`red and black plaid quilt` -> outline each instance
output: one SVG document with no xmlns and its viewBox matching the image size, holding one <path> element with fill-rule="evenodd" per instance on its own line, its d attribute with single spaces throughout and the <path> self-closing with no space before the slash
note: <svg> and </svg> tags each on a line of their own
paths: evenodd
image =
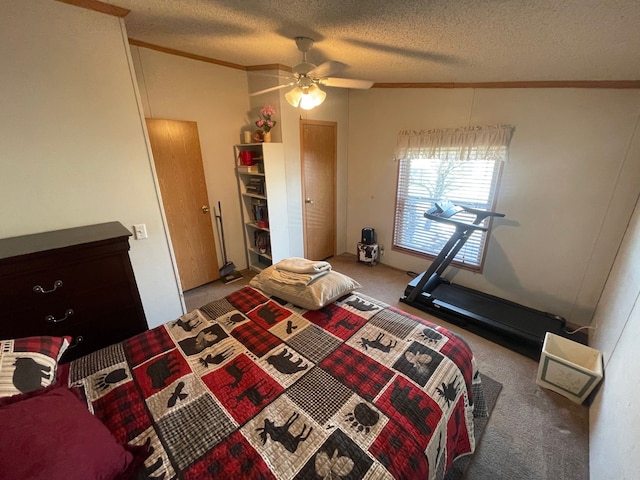
<svg viewBox="0 0 640 480">
<path fill-rule="evenodd" d="M 474 359 L 466 343 L 448 330 L 359 293 L 353 293 L 318 311 L 307 311 L 265 295 L 247 286 L 224 298 L 213 302 L 176 320 L 72 362 L 68 384 L 82 387 L 93 412 L 104 422 L 120 442 L 148 446 L 151 453 L 144 465 L 149 479 L 392 479 L 440 479 L 456 458 L 474 451 L 473 420 L 474 408 L 484 404 Z"/>
</svg>

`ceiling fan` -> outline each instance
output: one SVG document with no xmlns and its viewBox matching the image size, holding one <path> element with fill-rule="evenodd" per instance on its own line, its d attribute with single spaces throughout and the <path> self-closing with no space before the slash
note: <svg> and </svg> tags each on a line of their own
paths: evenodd
<svg viewBox="0 0 640 480">
<path fill-rule="evenodd" d="M 342 64 L 338 62 L 327 61 L 317 66 L 307 61 L 306 55 L 314 43 L 313 39 L 306 37 L 296 37 L 295 41 L 298 48 L 303 54 L 301 63 L 293 67 L 293 74 L 291 82 L 251 93 L 251 97 L 257 95 L 293 86 L 295 87 L 284 95 L 287 102 L 293 106 L 309 110 L 321 104 L 326 99 L 326 94 L 319 86 L 360 89 L 368 89 L 373 85 L 373 81 L 330 77 L 331 72 Z"/>
</svg>

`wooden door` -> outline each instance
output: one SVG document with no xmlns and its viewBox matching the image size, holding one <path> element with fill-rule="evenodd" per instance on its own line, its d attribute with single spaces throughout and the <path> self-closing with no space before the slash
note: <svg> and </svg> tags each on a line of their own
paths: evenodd
<svg viewBox="0 0 640 480">
<path fill-rule="evenodd" d="M 155 119 L 146 119 L 149 136 L 168 225 L 183 291 L 188 290 L 220 278 L 212 221 L 212 215 L 209 203 L 204 174 L 197 124 L 196 122 Z"/>
<path fill-rule="evenodd" d="M 337 124 L 332 122 L 301 120 L 301 150 L 303 186 L 302 184 L 303 204 L 305 257 L 314 260 L 323 260 L 336 254 L 336 138 Z"/>
</svg>

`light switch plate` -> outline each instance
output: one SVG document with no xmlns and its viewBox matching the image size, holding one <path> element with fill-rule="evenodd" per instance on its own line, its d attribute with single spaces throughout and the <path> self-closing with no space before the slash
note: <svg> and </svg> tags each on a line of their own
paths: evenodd
<svg viewBox="0 0 640 480">
<path fill-rule="evenodd" d="M 138 225 L 134 225 L 134 233 L 135 239 L 139 240 L 148 238 L 146 227 L 146 224 L 136 224 Z"/>
</svg>

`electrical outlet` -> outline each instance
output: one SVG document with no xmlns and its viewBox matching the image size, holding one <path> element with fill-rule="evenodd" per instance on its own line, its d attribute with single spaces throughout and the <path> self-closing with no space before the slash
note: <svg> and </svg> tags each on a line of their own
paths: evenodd
<svg viewBox="0 0 640 480">
<path fill-rule="evenodd" d="M 134 225 L 134 233 L 135 239 L 139 240 L 148 238 L 146 227 L 146 224 L 136 224 L 138 225 Z"/>
</svg>

